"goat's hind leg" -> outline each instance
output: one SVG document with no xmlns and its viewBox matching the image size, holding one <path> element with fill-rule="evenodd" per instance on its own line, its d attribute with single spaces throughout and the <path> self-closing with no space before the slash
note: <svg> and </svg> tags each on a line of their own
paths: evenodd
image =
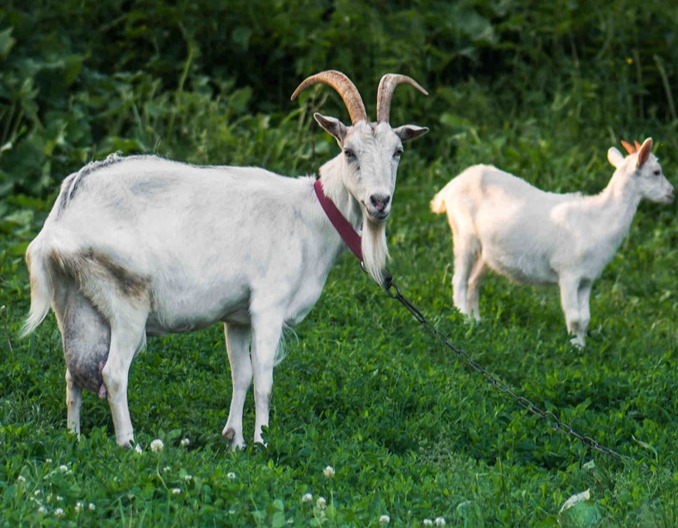
<svg viewBox="0 0 678 528">
<path fill-rule="evenodd" d="M 487 266 L 482 259 L 481 255 L 477 253 L 475 262 L 472 269 L 471 274 L 468 280 L 467 301 L 470 314 L 469 315 L 475 318 L 475 320 L 479 322 L 481 320 L 480 316 L 479 301 L 480 285 L 487 270 Z"/>
<path fill-rule="evenodd" d="M 110 340 L 110 330 L 108 324 L 87 298 L 68 279 L 64 279 L 57 285 L 54 307 L 62 338 L 65 362 L 67 367 L 65 377 L 66 383 L 67 427 L 79 436 L 80 432 L 80 414 L 83 389 L 87 389 L 97 393 L 102 384 L 101 368 L 108 355 Z"/>
<path fill-rule="evenodd" d="M 76 384 L 69 370 L 67 368 L 65 377 L 66 381 L 66 393 L 67 415 L 67 426 L 69 430 L 76 434 L 79 439 L 80 433 L 80 413 L 82 401 L 82 388 Z"/>
<path fill-rule="evenodd" d="M 129 411 L 127 394 L 129 370 L 133 359 L 138 351 L 145 346 L 146 336 L 145 328 L 150 308 L 150 296 L 142 280 L 130 274 L 120 278 L 120 271 L 114 273 L 104 265 L 95 261 L 86 272 L 95 271 L 83 283 L 86 287 L 85 295 L 91 297 L 110 327 L 110 345 L 107 358 L 97 366 L 100 372 L 104 387 L 100 387 L 98 395 L 107 397 L 115 430 L 117 444 L 123 447 L 131 447 L 134 443 L 133 429 Z"/>
<path fill-rule="evenodd" d="M 133 428 L 129 411 L 127 394 L 129 371 L 132 361 L 137 353 L 145 344 L 145 324 L 148 312 L 147 310 L 139 309 L 130 305 L 121 310 L 125 314 L 111 320 L 111 344 L 108 358 L 101 372 L 105 386 L 114 426 L 117 445 L 129 448 L 133 446 L 134 442 Z"/>
<path fill-rule="evenodd" d="M 469 301 L 469 281 L 472 275 L 473 270 L 479 257 L 477 250 L 477 244 L 474 240 L 467 237 L 455 236 L 454 241 L 454 264 L 453 287 L 453 300 L 454 304 L 464 316 L 471 317 L 471 309 Z"/>
</svg>

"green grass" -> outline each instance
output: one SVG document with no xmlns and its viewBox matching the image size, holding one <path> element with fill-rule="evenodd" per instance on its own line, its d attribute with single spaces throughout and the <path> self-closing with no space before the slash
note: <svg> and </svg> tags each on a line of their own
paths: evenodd
<svg viewBox="0 0 678 528">
<path fill-rule="evenodd" d="M 153 340 L 133 364 L 130 377 L 130 405 L 138 439 L 146 451 L 141 455 L 116 448 L 107 403 L 88 393 L 85 398 L 80 442 L 65 430 L 64 380 L 59 335 L 52 317 L 27 341 L 16 336 L 27 307 L 26 273 L 16 258 L 5 258 L 5 269 L 16 273 L 13 296 L 6 295 L 0 378 L 0 485 L 4 525 L 166 526 L 377 526 L 381 515 L 388 515 L 392 526 L 421 526 L 424 520 L 442 517 L 452 526 L 675 526 L 678 521 L 678 479 L 676 470 L 677 392 L 676 322 L 678 315 L 673 272 L 678 265 L 674 209 L 643 204 L 627 241 L 593 289 L 591 334 L 584 352 L 569 347 L 556 289 L 520 287 L 490 274 L 482 290 L 483 323 L 470 326 L 451 307 L 451 240 L 445 220 L 428 212 L 429 197 L 462 166 L 492 155 L 496 136 L 488 130 L 480 143 L 465 147 L 478 153 L 478 159 L 442 159 L 430 165 L 412 153 L 403 161 L 389 233 L 394 279 L 401 289 L 453 342 L 528 399 L 572 425 L 574 429 L 631 458 L 625 465 L 552 430 L 458 361 L 456 354 L 436 344 L 402 306 L 372 284 L 348 253 L 339 260 L 314 311 L 287 338 L 288 355 L 276 372 L 267 449 L 256 446 L 231 454 L 221 436 L 230 397 L 230 381 L 221 328 Z M 589 489 L 591 498 L 559 514 L 568 497 Z M 604 185 L 611 171 L 602 164 L 602 145 L 593 188 Z M 245 429 L 249 438 L 254 427 L 252 399 L 246 405 Z M 558 170 L 558 160 L 541 161 L 542 175 Z M 156 437 L 165 441 L 163 452 L 152 452 L 148 446 Z M 328 464 L 337 471 L 331 480 L 322 474 Z M 590 178 L 580 171 L 572 174 L 573 183 Z M 540 156 L 538 144 L 523 156 Z M 326 510 L 316 506 L 318 497 L 326 498 Z M 311 503 L 301 502 L 305 493 L 313 494 Z M 542 123 L 541 134 L 554 132 Z"/>
</svg>

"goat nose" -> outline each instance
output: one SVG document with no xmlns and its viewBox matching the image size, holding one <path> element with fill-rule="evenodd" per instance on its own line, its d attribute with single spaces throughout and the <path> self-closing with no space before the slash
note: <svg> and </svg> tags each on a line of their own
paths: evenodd
<svg viewBox="0 0 678 528">
<path fill-rule="evenodd" d="M 386 207 L 390 201 L 390 196 L 381 194 L 374 194 L 370 196 L 371 204 L 379 211 L 383 211 Z"/>
</svg>

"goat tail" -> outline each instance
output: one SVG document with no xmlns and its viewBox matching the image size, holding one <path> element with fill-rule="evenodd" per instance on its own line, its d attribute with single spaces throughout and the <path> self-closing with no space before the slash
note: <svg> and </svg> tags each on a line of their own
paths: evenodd
<svg viewBox="0 0 678 528">
<path fill-rule="evenodd" d="M 32 243 L 28 249 L 26 255 L 26 260 L 30 276 L 31 300 L 30 312 L 25 322 L 21 332 L 21 337 L 26 337 L 34 331 L 44 319 L 48 313 L 51 306 L 51 300 L 53 296 L 53 287 L 49 271 L 46 266 L 46 262 L 40 251 L 36 251 Z"/>
<path fill-rule="evenodd" d="M 441 214 L 446 212 L 446 205 L 444 199 L 443 192 L 441 191 L 434 196 L 430 203 L 430 207 L 432 212 L 437 214 Z"/>
</svg>

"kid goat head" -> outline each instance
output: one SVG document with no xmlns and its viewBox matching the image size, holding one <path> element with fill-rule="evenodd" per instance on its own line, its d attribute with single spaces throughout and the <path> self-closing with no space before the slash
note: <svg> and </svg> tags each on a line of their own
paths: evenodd
<svg viewBox="0 0 678 528">
<path fill-rule="evenodd" d="M 647 138 L 642 145 L 636 140 L 633 145 L 625 141 L 620 142 L 628 153 L 626 157 L 615 147 L 611 147 L 608 151 L 608 160 L 617 170 L 614 177 L 625 183 L 622 187 L 628 186 L 640 199 L 646 199 L 653 202 L 668 204 L 674 200 L 674 188 L 664 176 L 660 165 L 656 157 L 651 151 L 653 143 L 652 138 Z"/>
<path fill-rule="evenodd" d="M 656 157 L 651 153 L 652 139 L 647 138 L 642 145 L 623 143 L 629 154 L 626 158 L 614 147 L 608 150 L 608 159 L 616 169 L 607 187 L 599 195 L 585 196 L 578 193 L 566 194 L 545 193 L 519 178 L 491 166 L 477 165 L 469 168 L 453 179 L 432 199 L 431 208 L 435 213 L 447 213 L 454 240 L 453 300 L 455 305 L 463 314 L 480 319 L 479 302 L 480 284 L 487 268 L 519 282 L 558 284 L 568 331 L 575 336 L 572 343 L 583 347 L 590 319 L 589 300 L 592 286 L 627 234 L 640 201 L 645 198 L 659 203 L 670 203 L 674 197 L 673 187 L 663 175 Z"/>
<path fill-rule="evenodd" d="M 62 336 L 66 367 L 68 427 L 79 434 L 83 388 L 108 399 L 118 445 L 132 447 L 134 439 L 127 394 L 129 369 L 135 354 L 145 346 L 146 336 L 190 331 L 223 321 L 234 389 L 227 421 L 222 433 L 233 448 L 244 446 L 242 415 L 247 392 L 253 381 L 256 412 L 254 442 L 263 442 L 262 429 L 268 425 L 276 353 L 284 326 L 293 326 L 305 317 L 320 296 L 332 264 L 345 247 L 316 197 L 313 177 L 287 178 L 259 168 L 191 165 L 149 156 L 114 157 L 88 165 L 64 180 L 58 199 L 38 236 L 30 244 L 26 254 L 31 278 L 31 309 L 24 332 L 31 333 L 53 308 Z M 306 79 L 294 94 L 315 83 L 328 84 L 339 92 L 350 112 L 352 125 L 347 127 L 337 119 L 316 114 L 316 120 L 338 140 L 343 152 L 322 166 L 318 175 L 327 196 L 356 229 L 363 225 L 362 247 L 366 268 L 374 279 L 380 282 L 387 255 L 383 224 L 389 214 L 402 141 L 422 135 L 427 129 L 410 125 L 392 129 L 387 121 L 394 87 L 403 82 L 424 90 L 406 76 L 385 75 L 380 86 L 377 123 L 368 122 L 361 97 L 347 76 L 331 70 Z"/>
</svg>

